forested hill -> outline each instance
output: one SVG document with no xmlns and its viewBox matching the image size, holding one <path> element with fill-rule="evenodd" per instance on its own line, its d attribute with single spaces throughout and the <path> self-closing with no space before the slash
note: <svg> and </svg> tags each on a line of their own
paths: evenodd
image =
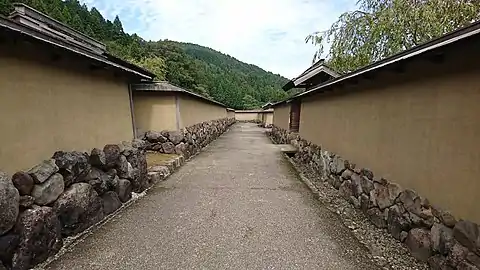
<svg viewBox="0 0 480 270">
<path fill-rule="evenodd" d="M 76 0 L 0 0 L 0 15 L 7 16 L 12 10 L 12 3 L 17 2 L 24 3 L 106 44 L 109 52 L 119 57 L 144 67 L 154 72 L 159 80 L 167 80 L 173 83 L 219 101 L 230 107 L 237 109 L 249 109 L 256 108 L 269 101 L 276 101 L 286 98 L 287 95 L 281 88 L 288 80 L 282 76 L 268 72 L 256 66 L 244 63 L 232 57 L 209 48 L 193 44 L 166 40 L 156 41 L 146 41 L 137 35 L 125 33 L 120 19 L 117 15 L 114 21 L 106 20 L 94 6 L 90 10 L 85 4 L 81 4 Z"/>
</svg>

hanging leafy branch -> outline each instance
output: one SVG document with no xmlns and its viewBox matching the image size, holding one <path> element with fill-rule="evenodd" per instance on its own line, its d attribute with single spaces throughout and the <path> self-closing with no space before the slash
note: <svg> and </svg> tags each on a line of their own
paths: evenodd
<svg viewBox="0 0 480 270">
<path fill-rule="evenodd" d="M 343 73 L 349 72 L 417 45 L 425 42 L 473 22 L 480 18 L 480 1 L 474 0 L 361 0 L 357 1 L 358 10 L 344 13 L 328 29 L 310 34 L 306 38 L 306 42 L 310 42 L 319 48 L 314 56 L 314 61 L 326 55 L 330 66 L 336 70 Z M 330 46 L 326 54 L 325 50 L 329 44 Z"/>
</svg>

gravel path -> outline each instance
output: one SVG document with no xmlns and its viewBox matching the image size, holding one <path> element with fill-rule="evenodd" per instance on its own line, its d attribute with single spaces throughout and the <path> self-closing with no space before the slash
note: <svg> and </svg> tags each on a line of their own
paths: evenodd
<svg viewBox="0 0 480 270">
<path fill-rule="evenodd" d="M 264 130 L 252 124 L 236 124 L 225 134 L 209 146 L 199 155 L 187 163 L 166 181 L 149 190 L 148 194 L 123 211 L 47 267 L 47 269 L 241 269 L 378 269 L 363 245 L 359 243 L 348 228 L 343 225 L 338 216 L 327 209 L 298 178 L 290 164 L 264 134 Z"/>
</svg>

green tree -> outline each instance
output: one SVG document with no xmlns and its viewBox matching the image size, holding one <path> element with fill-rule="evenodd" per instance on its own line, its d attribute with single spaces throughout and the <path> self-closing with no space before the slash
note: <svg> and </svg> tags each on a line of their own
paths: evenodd
<svg viewBox="0 0 480 270">
<path fill-rule="evenodd" d="M 10 12 L 12 9 L 12 2 L 9 0 L 0 0 L 0 15 L 2 15 L 7 16 Z"/>
<path fill-rule="evenodd" d="M 81 32 L 84 32 L 84 28 L 83 23 L 81 20 L 79 15 L 77 14 L 75 14 L 72 18 L 70 26 L 74 29 Z"/>
<path fill-rule="evenodd" d="M 65 5 L 64 4 L 61 14 L 62 14 L 61 17 L 63 23 L 67 24 L 72 25 L 73 21 L 72 15 L 70 13 L 69 8 Z"/>
<path fill-rule="evenodd" d="M 474 0 L 449 1 L 441 0 L 359 0 L 357 3 L 359 10 L 343 13 L 335 23 L 327 30 L 311 34 L 306 38 L 306 42 L 311 42 L 319 48 L 314 57 L 314 61 L 323 56 L 326 43 L 331 45 L 327 56 L 329 66 L 340 72 L 349 72 L 384 58 L 435 38 L 479 19 L 480 13 L 480 1 Z"/>
<path fill-rule="evenodd" d="M 261 106 L 260 102 L 255 99 L 255 98 L 248 94 L 244 96 L 242 100 L 243 109 L 253 109 L 258 108 Z"/>
<path fill-rule="evenodd" d="M 123 26 L 118 16 L 119 15 L 117 15 L 114 20 L 113 25 L 113 30 L 117 33 L 122 34 L 124 33 L 123 28 Z"/>
<path fill-rule="evenodd" d="M 154 56 L 156 57 L 148 57 L 143 59 L 139 61 L 133 60 L 129 61 L 148 70 L 155 74 L 157 80 L 165 80 L 166 73 L 166 69 L 165 60 L 158 56 Z"/>
<path fill-rule="evenodd" d="M 166 80 L 204 96 L 211 98 L 235 109 L 250 108 L 257 108 L 269 101 L 277 101 L 289 96 L 280 88 L 289 80 L 279 75 L 268 72 L 254 65 L 244 63 L 230 56 L 197 44 L 183 43 L 167 40 L 161 40 L 154 42 L 147 42 L 138 35 L 125 33 L 120 19 L 117 15 L 113 22 L 105 19 L 95 7 L 90 8 L 76 0 L 0 0 L 0 13 L 7 16 L 12 9 L 12 1 L 24 3 L 59 20 L 77 30 L 106 44 L 109 53 L 143 67 L 156 74 L 158 80 Z"/>
</svg>

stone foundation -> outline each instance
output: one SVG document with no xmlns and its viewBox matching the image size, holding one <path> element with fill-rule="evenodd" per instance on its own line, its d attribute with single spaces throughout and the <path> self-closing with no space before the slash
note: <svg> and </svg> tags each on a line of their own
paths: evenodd
<svg viewBox="0 0 480 270">
<path fill-rule="evenodd" d="M 108 215 L 119 208 L 132 197 L 132 192 L 142 192 L 148 187 L 147 178 L 147 167 L 145 151 L 142 147 L 145 143 L 139 140 L 107 145 L 102 149 L 93 149 L 90 153 L 57 151 L 51 158 L 44 161 L 25 172 L 21 171 L 11 176 L 0 172 L 0 206 L 2 210 L 0 214 L 0 261 L 6 269 L 27 269 L 46 260 L 50 256 L 55 254 L 62 246 L 64 238 L 75 235 L 104 219 Z"/>
<path fill-rule="evenodd" d="M 274 126 L 268 134 L 275 143 L 282 144 L 292 144 L 299 150 L 293 158 L 295 162 L 319 178 L 313 180 L 327 182 L 338 190 L 341 196 L 355 207 L 363 212 L 376 227 L 387 230 L 396 239 L 404 243 L 415 258 L 422 261 L 427 261 L 432 269 L 480 269 L 480 226 L 472 222 L 464 220 L 457 221 L 455 217 L 447 211 L 431 205 L 427 199 L 422 197 L 414 191 L 409 189 L 402 189 L 399 185 L 382 178 L 374 176 L 373 172 L 366 168 L 359 168 L 353 163 L 341 157 L 303 139 L 299 135 Z"/>
<path fill-rule="evenodd" d="M 201 123 L 185 128 L 179 131 L 147 131 L 143 137 L 145 143 L 145 147 L 148 151 L 169 154 L 177 154 L 179 156 L 170 160 L 164 165 L 156 165 L 149 168 L 147 176 L 149 183 L 153 183 L 164 180 L 173 172 L 182 165 L 185 161 L 198 153 L 204 147 L 217 138 L 222 134 L 235 122 L 235 118 L 225 118 Z"/>
<path fill-rule="evenodd" d="M 261 124 L 262 122 L 263 121 L 257 119 L 255 120 L 237 120 L 237 122 L 246 123 L 252 123 Z"/>
<path fill-rule="evenodd" d="M 168 154 L 176 154 L 184 156 L 186 160 L 200 151 L 204 147 L 217 138 L 227 130 L 229 126 L 236 122 L 232 117 L 199 123 L 185 128 L 179 131 L 147 131 L 142 139 L 146 142 L 145 149 L 151 151 Z"/>
<path fill-rule="evenodd" d="M 51 158 L 44 161 L 25 172 L 17 172 L 12 177 L 0 171 L 0 235 L 0 269 L 28 269 L 42 262 L 59 251 L 66 237 L 77 235 L 96 224 L 128 202 L 132 197 L 132 192 L 141 193 L 159 180 L 163 180 L 177 168 L 183 164 L 185 158 L 191 157 L 224 132 L 234 123 L 235 119 L 221 119 L 202 123 L 186 128 L 179 132 L 148 132 L 144 139 L 134 139 L 133 141 L 107 145 L 102 149 L 94 149 L 89 153 L 56 151 Z M 146 150 L 152 150 L 164 153 L 174 153 L 182 155 L 173 159 L 164 167 L 153 167 L 147 172 Z"/>
</svg>

